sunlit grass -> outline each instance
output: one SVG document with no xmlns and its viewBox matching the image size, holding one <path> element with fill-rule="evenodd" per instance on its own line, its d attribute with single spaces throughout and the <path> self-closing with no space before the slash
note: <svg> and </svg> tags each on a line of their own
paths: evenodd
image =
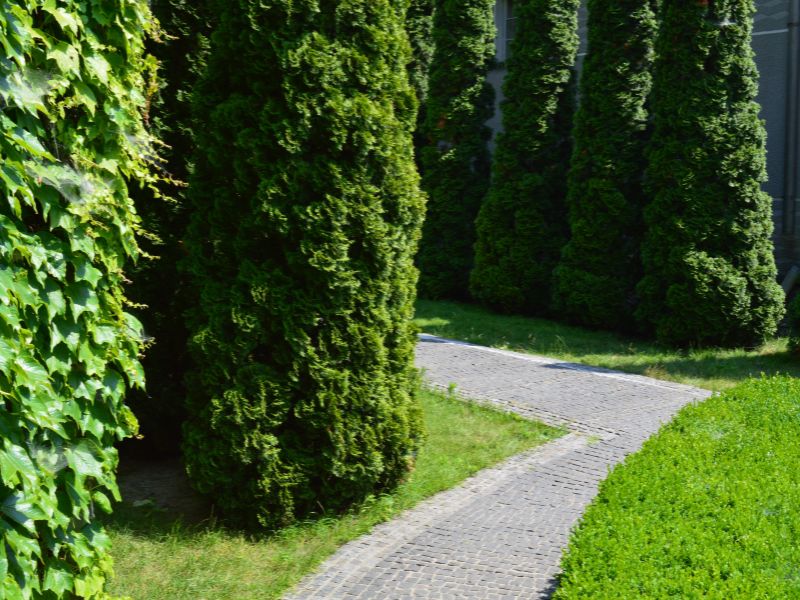
<svg viewBox="0 0 800 600">
<path fill-rule="evenodd" d="M 181 525 L 173 516 L 155 512 L 151 509 L 120 506 L 109 524 L 114 550 L 116 577 L 108 588 L 110 593 L 139 600 L 251 600 L 277 598 L 343 544 L 369 531 L 374 525 L 387 520 L 429 496 L 454 486 L 479 470 L 557 437 L 562 433 L 543 425 L 425 390 L 421 395 L 428 438 L 418 457 L 416 468 L 409 478 L 395 493 L 375 499 L 351 514 L 298 525 L 271 537 L 253 537 L 226 530 L 211 523 L 192 526 Z"/>
<path fill-rule="evenodd" d="M 755 350 L 729 350 L 711 349 L 682 351 L 661 347 L 651 342 L 607 332 L 593 331 L 542 319 L 497 315 L 475 306 L 450 302 L 418 301 L 416 322 L 423 332 L 489 346 L 548 356 L 568 361 L 609 368 L 697 386 L 712 390 L 727 389 L 752 376 L 782 374 L 800 377 L 800 356 L 790 354 L 787 350 L 788 339 L 782 338 L 776 339 Z"/>
</svg>

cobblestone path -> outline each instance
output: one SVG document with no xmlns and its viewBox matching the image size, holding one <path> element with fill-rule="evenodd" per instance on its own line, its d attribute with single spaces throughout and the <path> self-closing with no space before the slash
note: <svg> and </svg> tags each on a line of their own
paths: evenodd
<svg viewBox="0 0 800 600">
<path fill-rule="evenodd" d="M 706 390 L 556 360 L 475 346 L 421 335 L 416 358 L 429 384 L 446 390 L 453 383 L 459 393 L 547 423 L 568 428 L 570 434 L 477 474 L 460 486 L 437 495 L 343 547 L 299 586 L 288 599 L 396 600 L 412 598 L 538 599 L 552 595 L 561 555 L 568 542 L 570 532 L 610 468 L 636 449 L 683 405 L 710 395 Z"/>
</svg>

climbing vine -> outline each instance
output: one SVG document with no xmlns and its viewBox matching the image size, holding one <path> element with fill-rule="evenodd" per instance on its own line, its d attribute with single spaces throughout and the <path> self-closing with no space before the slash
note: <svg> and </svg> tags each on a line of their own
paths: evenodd
<svg viewBox="0 0 800 600">
<path fill-rule="evenodd" d="M 57 597 L 102 598 L 104 582 L 111 568 L 107 536 L 93 518 L 95 509 L 110 511 L 112 498 L 119 498 L 115 477 L 117 458 L 113 443 L 136 432 L 137 422 L 123 402 L 128 386 L 143 386 L 143 374 L 137 358 L 142 333 L 139 323 L 126 312 L 124 265 L 139 254 L 135 237 L 138 227 L 126 185 L 131 180 L 151 181 L 152 142 L 145 130 L 147 76 L 154 66 L 144 53 L 143 37 L 151 28 L 146 0 L 7 0 L 0 5 L 0 167 L 0 536 L 0 596 L 8 600 Z"/>
</svg>

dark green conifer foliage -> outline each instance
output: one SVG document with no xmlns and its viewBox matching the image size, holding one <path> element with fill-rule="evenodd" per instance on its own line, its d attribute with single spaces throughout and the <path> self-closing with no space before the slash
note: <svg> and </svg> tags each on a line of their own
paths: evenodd
<svg viewBox="0 0 800 600">
<path fill-rule="evenodd" d="M 154 65 L 144 52 L 144 37 L 152 28 L 146 0 L 93 1 L 4 0 L 0 5 L 0 39 L 4 51 L 0 65 L 0 410 L 0 598 L 7 600 L 105 598 L 103 587 L 112 566 L 108 537 L 95 519 L 95 511 L 110 512 L 112 498 L 118 500 L 116 442 L 136 432 L 136 419 L 124 403 L 127 388 L 144 384 L 138 353 L 142 334 L 140 323 L 128 313 L 124 289 L 127 266 L 139 255 L 135 235 L 139 225 L 126 186 L 133 181 L 154 183 L 149 166 L 153 156 L 152 139 L 145 129 L 148 83 Z"/>
<path fill-rule="evenodd" d="M 238 525 L 273 528 L 309 514 L 337 510 L 396 483 L 407 473 L 420 436 L 420 415 L 414 392 L 417 383 L 412 361 L 415 339 L 411 323 L 417 274 L 413 264 L 424 208 L 410 140 L 418 107 L 407 74 L 410 50 L 405 30 L 405 5 L 391 0 L 326 0 L 322 2 L 215 0 L 218 24 L 212 38 L 207 70 L 196 88 L 196 133 L 197 161 L 190 189 L 191 222 L 187 238 L 190 272 L 198 289 L 199 305 L 190 315 L 191 349 L 196 367 L 189 381 L 189 418 L 184 428 L 185 457 L 194 486 L 212 497 L 227 518 Z"/>
<path fill-rule="evenodd" d="M 773 255 L 771 199 L 760 187 L 766 176 L 765 131 L 756 101 L 758 75 L 751 47 L 753 0 L 718 0 L 707 3 L 663 0 L 652 96 L 654 131 L 648 153 L 647 184 L 651 200 L 645 211 L 647 230 L 643 245 L 644 277 L 638 287 L 641 302 L 637 315 L 643 325 L 654 332 L 662 342 L 680 345 L 755 345 L 774 333 L 783 312 L 784 294 L 776 282 L 776 268 Z"/>
<path fill-rule="evenodd" d="M 488 187 L 490 163 L 487 143 L 492 134 L 485 123 L 492 115 L 493 91 L 486 78 L 494 53 L 495 28 L 493 18 L 494 0 L 435 0 L 434 37 L 435 47 L 429 82 L 429 93 L 424 125 L 422 129 L 423 143 L 420 153 L 424 189 L 428 194 L 427 214 L 423 232 L 423 239 L 417 261 L 420 268 L 420 295 L 431 298 L 466 298 L 468 294 L 468 280 L 473 261 L 473 247 L 475 239 L 475 220 L 481 201 Z"/>
<path fill-rule="evenodd" d="M 421 111 L 423 110 L 427 100 L 429 72 L 432 59 L 434 46 L 433 39 L 433 28 L 434 0 L 410 0 L 406 22 L 406 28 L 411 46 L 411 55 L 412 59 L 409 65 L 409 76 L 411 84 L 415 91 Z"/>
<path fill-rule="evenodd" d="M 139 420 L 141 439 L 127 441 L 124 449 L 135 453 L 160 456 L 179 452 L 181 425 L 185 418 L 183 381 L 188 361 L 186 347 L 188 336 L 182 315 L 190 300 L 186 295 L 184 277 L 178 267 L 184 255 L 182 241 L 188 222 L 185 199 L 192 149 L 190 93 L 203 66 L 212 19 L 204 1 L 190 0 L 154 0 L 151 4 L 153 13 L 161 25 L 162 34 L 150 44 L 151 53 L 158 59 L 160 87 L 151 107 L 151 126 L 164 145 L 160 152 L 164 160 L 162 167 L 170 180 L 163 183 L 160 192 L 166 198 L 157 198 L 147 189 L 135 192 L 137 210 L 150 237 L 143 241 L 143 249 L 154 258 L 140 261 L 132 276 L 131 298 L 144 307 L 137 312 L 152 342 L 146 350 L 143 363 L 148 379 L 147 390 L 133 393 L 128 402 Z"/>
<path fill-rule="evenodd" d="M 589 0 L 588 51 L 581 75 L 581 101 L 575 121 L 575 144 L 568 181 L 567 199 L 571 237 L 563 251 L 553 284 L 555 313 L 570 321 L 584 325 L 612 329 L 634 327 L 635 288 L 641 277 L 640 245 L 643 232 L 643 175 L 646 165 L 644 154 L 649 129 L 646 102 L 651 88 L 653 49 L 656 31 L 655 0 Z"/>
<path fill-rule="evenodd" d="M 542 314 L 550 305 L 552 273 L 566 239 L 566 177 L 571 151 L 571 132 L 574 107 L 574 67 L 578 45 L 577 22 L 578 0 L 525 0 L 514 3 L 518 31 L 512 43 L 504 89 L 505 99 L 502 105 L 504 130 L 498 137 L 493 161 L 492 186 L 481 207 L 477 223 L 478 239 L 475 250 L 475 266 L 470 278 L 472 295 L 479 301 L 501 311 Z"/>
</svg>

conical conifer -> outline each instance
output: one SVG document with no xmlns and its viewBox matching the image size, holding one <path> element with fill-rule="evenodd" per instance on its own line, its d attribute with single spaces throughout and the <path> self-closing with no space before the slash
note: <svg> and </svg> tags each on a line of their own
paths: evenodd
<svg viewBox="0 0 800 600">
<path fill-rule="evenodd" d="M 429 298 L 466 298 L 468 294 L 468 281 L 473 262 L 473 248 L 475 240 L 475 219 L 489 182 L 490 159 L 487 142 L 492 134 L 486 124 L 493 111 L 493 91 L 486 78 L 494 52 L 495 27 L 493 17 L 494 0 L 435 0 L 434 35 L 435 49 L 430 73 L 429 90 L 420 156 L 424 189 L 428 194 L 427 212 L 419 255 L 417 261 L 421 271 L 420 294 Z"/>
<path fill-rule="evenodd" d="M 191 221 L 187 237 L 188 263 L 200 303 L 190 312 L 191 350 L 196 367 L 189 380 L 189 418 L 184 429 L 184 453 L 193 485 L 213 498 L 228 521 L 245 526 L 275 528 L 304 516 L 338 510 L 399 482 L 409 470 L 421 433 L 413 356 L 415 337 L 411 323 L 417 274 L 413 264 L 424 209 L 410 139 L 418 107 L 406 72 L 411 53 L 405 29 L 405 6 L 392 0 L 326 0 L 322 5 L 288 0 L 214 0 L 217 21 L 205 74 L 196 89 L 196 166 L 189 193 Z"/>
<path fill-rule="evenodd" d="M 567 234 L 566 201 L 566 177 L 572 145 L 571 134 L 574 105 L 573 73 L 578 45 L 577 22 L 578 0 L 522 0 L 514 3 L 517 31 L 507 63 L 508 71 L 504 84 L 503 131 L 498 137 L 493 166 L 491 189 L 483 202 L 477 222 L 478 241 L 476 245 L 475 266 L 470 279 L 471 294 L 479 301 L 502 311 L 541 314 L 547 311 L 550 304 L 552 272 L 556 265 Z"/>
<path fill-rule="evenodd" d="M 653 50 L 656 32 L 656 0 L 588 0 L 588 51 L 581 74 L 580 103 L 576 116 L 574 149 L 568 181 L 570 240 L 565 247 L 554 280 L 554 310 L 561 317 L 578 324 L 611 329 L 635 329 L 634 312 L 636 307 L 635 288 L 641 277 L 640 249 L 643 232 L 643 175 L 646 164 L 644 153 L 649 131 L 647 101 L 651 89 Z"/>
<path fill-rule="evenodd" d="M 654 132 L 648 152 L 647 186 L 651 200 L 645 211 L 647 230 L 643 246 L 644 277 L 637 289 L 642 300 L 637 315 L 644 327 L 653 331 L 661 342 L 680 345 L 751 346 L 773 335 L 784 312 L 784 295 L 777 281 L 771 236 L 773 229 L 771 198 L 760 188 L 766 177 L 765 130 L 756 101 L 758 75 L 750 42 L 754 8 L 753 0 L 712 0 L 705 2 L 663 0 L 652 96 Z"/>
</svg>

